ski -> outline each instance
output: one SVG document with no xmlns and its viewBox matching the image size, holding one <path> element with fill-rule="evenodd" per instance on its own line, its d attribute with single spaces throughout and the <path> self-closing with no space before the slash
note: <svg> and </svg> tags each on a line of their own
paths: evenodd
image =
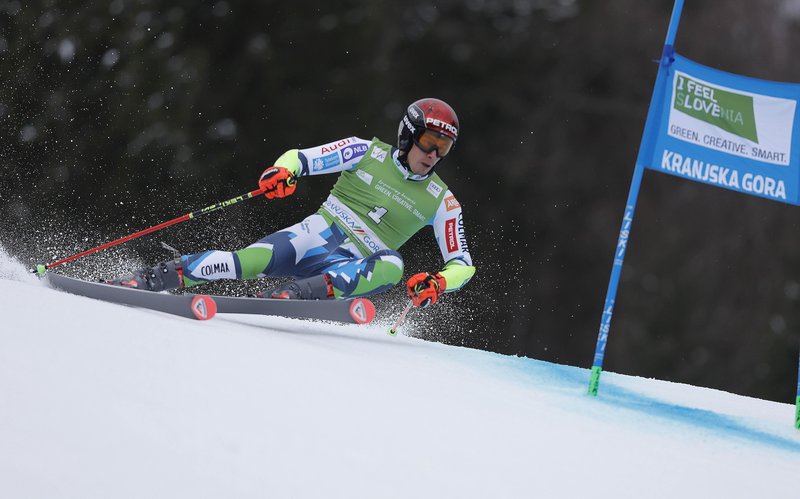
<svg viewBox="0 0 800 499">
<path fill-rule="evenodd" d="M 205 320 L 211 319 L 217 311 L 217 307 L 213 298 L 205 295 L 186 294 L 182 295 L 175 295 L 160 293 L 80 280 L 52 273 L 47 273 L 44 278 L 47 284 L 52 288 L 74 294 L 104 301 L 154 310 L 184 317 Z"/>
<path fill-rule="evenodd" d="M 301 319 L 314 319 L 356 324 L 368 324 L 375 318 L 375 308 L 372 302 L 365 298 L 346 300 L 329 300 L 317 301 L 199 295 L 191 294 L 177 295 L 147 291 L 81 280 L 53 273 L 47 273 L 44 278 L 49 287 L 73 294 L 115 303 L 150 309 L 184 317 L 202 320 L 211 319 L 217 313 L 229 313 L 267 315 Z"/>
<path fill-rule="evenodd" d="M 277 316 L 289 318 L 326 320 L 345 323 L 364 324 L 370 323 L 375 318 L 375 308 L 373 303 L 365 298 L 359 298 L 347 300 L 301 300 L 216 296 L 211 296 L 216 304 L 218 313 L 252 314 Z"/>
</svg>

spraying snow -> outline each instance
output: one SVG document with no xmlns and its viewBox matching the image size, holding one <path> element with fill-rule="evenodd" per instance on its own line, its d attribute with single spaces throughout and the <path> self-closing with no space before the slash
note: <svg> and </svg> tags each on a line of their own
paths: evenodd
<svg viewBox="0 0 800 499">
<path fill-rule="evenodd" d="M 37 282 L 37 278 L 28 271 L 22 264 L 17 261 L 7 252 L 3 246 L 0 246 L 0 279 L 32 283 Z"/>
</svg>

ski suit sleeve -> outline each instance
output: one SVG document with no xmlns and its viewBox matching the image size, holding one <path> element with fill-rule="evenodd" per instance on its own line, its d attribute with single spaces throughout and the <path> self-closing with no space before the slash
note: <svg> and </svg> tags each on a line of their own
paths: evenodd
<svg viewBox="0 0 800 499">
<path fill-rule="evenodd" d="M 285 167 L 298 176 L 326 174 L 339 172 L 353 168 L 361 159 L 368 149 L 372 141 L 354 137 L 350 137 L 319 146 L 303 149 L 292 149 L 284 153 L 275 161 L 274 165 Z"/>
<path fill-rule="evenodd" d="M 272 165 L 288 169 L 293 175 L 298 176 L 300 175 L 302 165 L 299 156 L 299 151 L 296 149 L 291 149 L 282 154 Z"/>
<path fill-rule="evenodd" d="M 448 189 L 431 223 L 434 229 L 435 236 L 445 263 L 444 267 L 439 273 L 445 278 L 447 286 L 445 292 L 456 291 L 465 285 L 475 274 L 476 269 L 472 264 L 472 259 L 469 252 L 464 229 L 462 210 L 460 204 Z"/>
</svg>

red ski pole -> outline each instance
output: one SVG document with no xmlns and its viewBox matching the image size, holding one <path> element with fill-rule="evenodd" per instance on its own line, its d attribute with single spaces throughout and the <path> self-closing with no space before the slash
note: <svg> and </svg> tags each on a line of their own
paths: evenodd
<svg viewBox="0 0 800 499">
<path fill-rule="evenodd" d="M 174 219 L 120 238 L 102 245 L 82 252 L 65 258 L 49 264 L 38 264 L 32 273 L 36 273 L 40 276 L 44 275 L 47 270 L 51 268 L 96 252 L 162 229 L 172 225 L 192 219 L 204 214 L 224 208 L 245 200 L 258 196 L 264 193 L 264 189 L 258 189 L 225 201 L 219 202 L 201 209 L 183 215 Z"/>
<path fill-rule="evenodd" d="M 398 317 L 394 324 L 387 332 L 390 336 L 396 336 L 399 327 L 403 325 L 405 321 L 405 319 L 413 304 L 412 300 L 409 300 L 405 307 Z"/>
</svg>

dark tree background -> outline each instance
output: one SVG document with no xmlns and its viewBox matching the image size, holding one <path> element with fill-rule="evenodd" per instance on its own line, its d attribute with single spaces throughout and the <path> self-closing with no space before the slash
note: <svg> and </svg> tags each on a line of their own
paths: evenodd
<svg viewBox="0 0 800 499">
<path fill-rule="evenodd" d="M 425 95 L 443 98 L 457 109 L 463 127 L 458 147 L 438 170 L 461 200 L 478 275 L 462 292 L 444 297 L 442 305 L 414 313 L 410 332 L 428 339 L 587 367 L 591 361 L 617 236 L 671 9 L 672 1 L 498 0 L 288 2 L 121 0 L 97 2 L 0 0 L 0 245 L 27 264 L 49 262 L 255 188 L 258 174 L 287 148 L 312 146 L 351 135 L 394 141 L 399 119 L 406 104 Z M 795 208 L 648 171 L 640 194 L 604 366 L 612 371 L 690 383 L 787 402 L 794 398 L 800 325 L 800 235 Z M 800 70 L 793 57 L 800 45 L 800 7 L 788 0 L 687 0 L 676 46 L 680 53 L 712 67 L 766 79 L 800 82 Z M 254 200 L 64 266 L 62 271 L 87 278 L 105 277 L 168 257 L 157 241 L 166 240 L 186 253 L 208 248 L 237 249 L 316 210 L 336 176 L 302 178 L 296 197 L 277 201 Z M 408 272 L 440 269 L 440 256 L 427 229 L 403 247 Z M 401 289 L 375 299 L 389 320 L 404 303 Z M 238 292 L 260 284 L 214 283 L 212 292 Z"/>
</svg>

